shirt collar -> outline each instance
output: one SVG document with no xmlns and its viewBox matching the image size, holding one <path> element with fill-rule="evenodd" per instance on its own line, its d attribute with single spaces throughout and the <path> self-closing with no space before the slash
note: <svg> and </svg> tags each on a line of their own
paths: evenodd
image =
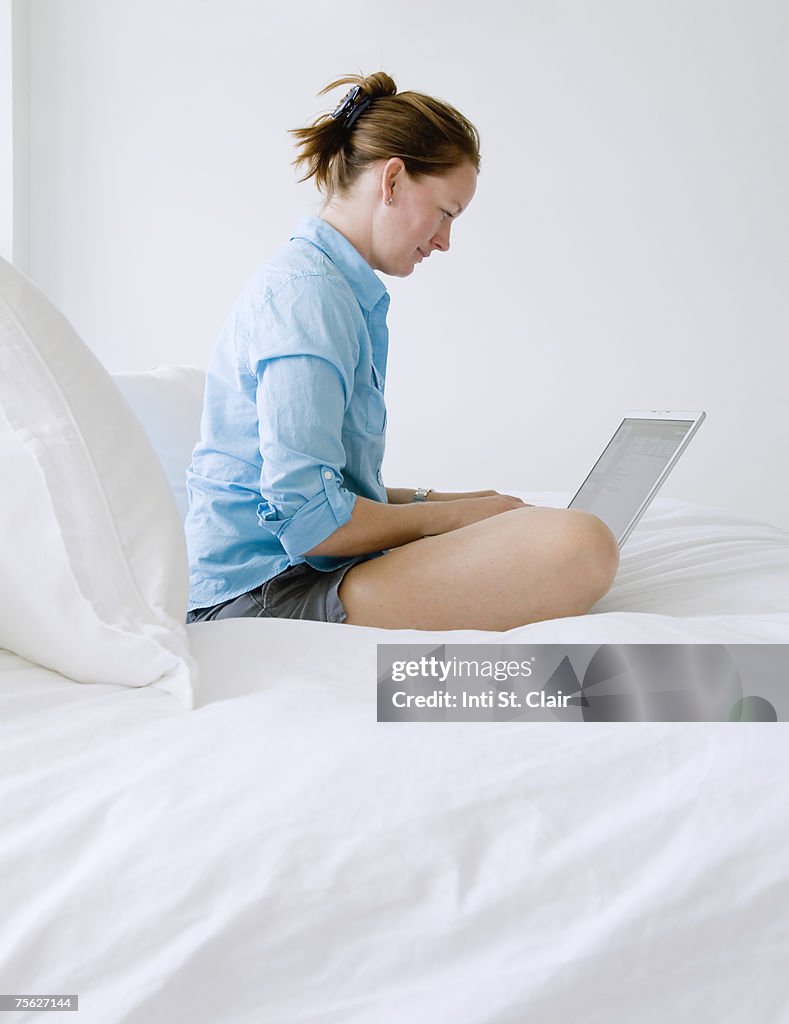
<svg viewBox="0 0 789 1024">
<path fill-rule="evenodd" d="M 384 284 L 354 246 L 336 229 L 325 220 L 312 216 L 302 216 L 289 239 L 302 238 L 310 242 L 322 251 L 334 263 L 349 282 L 361 306 L 369 312 L 376 306 L 383 296 L 388 296 L 388 292 Z"/>
</svg>

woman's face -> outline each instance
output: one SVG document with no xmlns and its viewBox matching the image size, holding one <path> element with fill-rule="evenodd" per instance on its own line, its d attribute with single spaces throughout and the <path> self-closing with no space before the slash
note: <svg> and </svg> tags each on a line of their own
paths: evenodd
<svg viewBox="0 0 789 1024">
<path fill-rule="evenodd" d="M 435 250 L 449 251 L 452 221 L 468 207 L 476 189 L 477 171 L 469 161 L 439 176 L 425 176 L 417 178 L 409 176 L 400 158 L 393 158 L 385 165 L 381 178 L 381 197 L 378 204 L 374 238 L 374 267 L 391 276 L 406 277 Z M 387 205 L 386 200 L 391 197 L 392 202 Z"/>
</svg>

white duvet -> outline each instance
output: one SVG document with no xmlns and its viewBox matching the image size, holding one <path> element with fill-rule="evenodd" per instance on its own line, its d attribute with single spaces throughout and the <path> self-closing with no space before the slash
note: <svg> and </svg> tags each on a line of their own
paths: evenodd
<svg viewBox="0 0 789 1024">
<path fill-rule="evenodd" d="M 390 1024 L 520 1024 L 524 1022 L 776 1022 L 789 1020 L 789 797 L 789 745 L 784 724 L 376 723 L 376 644 L 397 642 L 586 643 L 789 643 L 789 536 L 772 527 L 678 502 L 658 501 L 625 547 L 617 584 L 591 615 L 529 626 L 504 634 L 395 632 L 294 621 L 227 620 L 188 627 L 200 674 L 194 712 L 184 712 L 160 690 L 77 684 L 0 652 L 0 875 L 4 890 L 0 938 L 0 992 L 79 994 L 79 1020 L 96 1024 L 177 1022 Z M 8 1014 L 9 1024 L 41 1015 Z"/>
</svg>

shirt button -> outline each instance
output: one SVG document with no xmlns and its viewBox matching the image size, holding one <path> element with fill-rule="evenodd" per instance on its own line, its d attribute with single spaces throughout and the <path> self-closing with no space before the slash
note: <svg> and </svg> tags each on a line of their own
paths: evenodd
<svg viewBox="0 0 789 1024">
<path fill-rule="evenodd" d="M 327 480 L 331 479 L 333 474 L 329 471 L 325 471 L 327 472 L 324 472 L 324 478 Z"/>
</svg>

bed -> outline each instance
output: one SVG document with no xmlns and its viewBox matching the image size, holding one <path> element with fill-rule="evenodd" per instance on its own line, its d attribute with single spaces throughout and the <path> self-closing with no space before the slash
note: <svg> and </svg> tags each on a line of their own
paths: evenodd
<svg viewBox="0 0 789 1024">
<path fill-rule="evenodd" d="M 34 286 L 4 263 L 0 269 L 0 456 L 12 485 L 4 491 L 0 599 L 0 861 L 4 910 L 0 932 L 0 993 L 78 995 L 79 1019 L 93 1024 L 205 1022 L 300 1024 L 520 1024 L 524 1022 L 773 1022 L 789 1020 L 788 748 L 782 723 L 387 723 L 375 720 L 378 644 L 788 644 L 789 640 L 789 535 L 769 524 L 679 501 L 657 499 L 627 544 L 614 588 L 589 614 L 500 633 L 392 631 L 286 620 L 228 620 L 184 626 L 183 473 L 200 419 L 201 370 L 172 366 L 110 377 Z M 534 503 L 561 504 L 568 495 L 523 492 Z M 32 1011 L 8 1013 L 9 1022 L 41 1019 Z"/>
</svg>

